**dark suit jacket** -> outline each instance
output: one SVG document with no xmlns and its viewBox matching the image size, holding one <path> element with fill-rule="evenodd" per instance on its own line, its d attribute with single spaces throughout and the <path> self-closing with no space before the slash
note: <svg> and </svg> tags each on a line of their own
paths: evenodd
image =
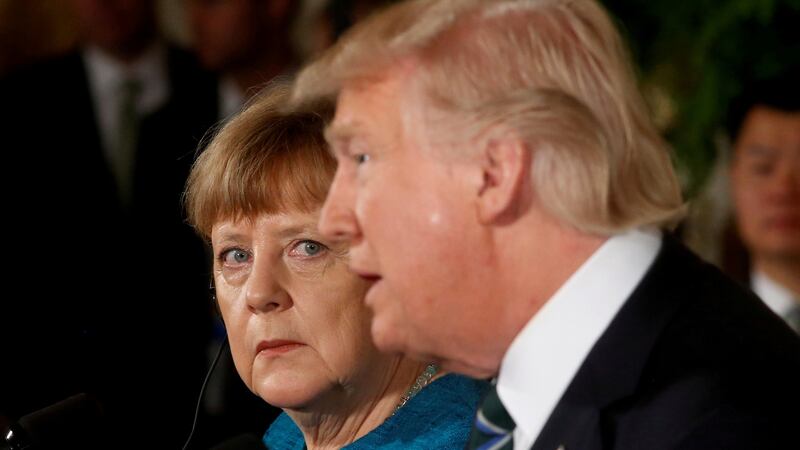
<svg viewBox="0 0 800 450">
<path fill-rule="evenodd" d="M 162 108 L 142 120 L 135 168 L 133 205 L 122 209 L 101 145 L 82 57 L 76 51 L 23 70 L 0 81 L 0 128 L 3 138 L 6 257 L 6 282 L 15 287 L 2 298 L 3 312 L 3 354 L 13 370 L 2 369 L 11 380 L 0 384 L 0 406 L 12 419 L 81 391 L 96 393 L 133 448 L 138 438 L 150 439 L 139 427 L 167 438 L 165 446 L 174 447 L 188 432 L 197 394 L 207 366 L 206 346 L 212 312 L 208 300 L 208 273 L 203 244 L 183 221 L 181 193 L 199 141 L 216 119 L 216 90 L 213 78 L 200 71 L 188 53 L 170 48 L 168 60 L 170 98 Z"/>
<path fill-rule="evenodd" d="M 703 262 L 674 240 L 667 238 L 655 263 L 591 351 L 552 414 L 533 446 L 534 450 L 556 450 L 561 444 L 568 450 L 610 449 L 651 450 L 674 449 L 779 449 L 800 448 L 800 339 L 755 296 L 739 287 L 713 267 Z"/>
</svg>

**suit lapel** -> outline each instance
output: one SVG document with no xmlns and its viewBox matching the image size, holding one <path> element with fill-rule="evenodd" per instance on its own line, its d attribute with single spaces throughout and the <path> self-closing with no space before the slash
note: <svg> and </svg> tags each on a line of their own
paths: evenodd
<svg viewBox="0 0 800 450">
<path fill-rule="evenodd" d="M 687 280 L 683 279 L 681 283 L 675 283 L 676 279 L 681 280 L 676 271 L 689 262 L 688 251 L 671 238 L 666 237 L 660 252 L 653 265 L 592 349 L 551 415 L 534 444 L 532 450 L 553 450 L 563 445 L 566 450 L 582 450 L 608 448 L 611 436 L 604 436 L 604 413 L 620 404 L 636 390 L 650 353 L 662 331 L 676 312 L 689 298 L 680 291 Z"/>
</svg>

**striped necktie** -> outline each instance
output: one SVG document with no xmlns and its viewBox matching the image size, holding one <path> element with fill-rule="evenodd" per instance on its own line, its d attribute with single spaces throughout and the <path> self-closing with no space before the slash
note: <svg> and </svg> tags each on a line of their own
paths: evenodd
<svg viewBox="0 0 800 450">
<path fill-rule="evenodd" d="M 497 393 L 496 386 L 493 384 L 486 394 L 477 412 L 468 447 L 469 450 L 513 450 L 513 432 L 515 424 L 503 405 Z"/>
<path fill-rule="evenodd" d="M 141 93 L 142 87 L 141 82 L 135 79 L 125 79 L 119 83 L 119 94 L 118 127 L 115 146 L 112 156 L 111 166 L 118 185 L 119 195 L 123 205 L 129 205 L 132 199 L 133 183 L 133 174 L 136 156 L 136 149 L 138 144 L 139 124 L 139 118 L 136 106 L 137 100 Z"/>
</svg>

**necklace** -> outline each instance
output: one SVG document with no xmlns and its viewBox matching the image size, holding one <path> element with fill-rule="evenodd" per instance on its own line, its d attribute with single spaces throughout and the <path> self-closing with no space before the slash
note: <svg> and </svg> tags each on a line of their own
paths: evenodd
<svg viewBox="0 0 800 450">
<path fill-rule="evenodd" d="M 406 393 L 402 397 L 400 402 L 396 407 L 394 413 L 401 408 L 412 398 L 420 392 L 423 388 L 429 384 L 432 378 L 438 371 L 439 367 L 431 362 L 417 378 L 414 383 Z"/>
</svg>

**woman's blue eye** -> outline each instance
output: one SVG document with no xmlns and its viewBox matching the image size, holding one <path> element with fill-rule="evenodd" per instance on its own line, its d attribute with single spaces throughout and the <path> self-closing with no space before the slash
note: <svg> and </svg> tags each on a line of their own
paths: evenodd
<svg viewBox="0 0 800 450">
<path fill-rule="evenodd" d="M 223 262 L 227 264 L 241 264 L 247 262 L 249 258 L 249 253 L 243 250 L 239 249 L 232 249 L 223 253 Z"/>
<path fill-rule="evenodd" d="M 355 154 L 354 158 L 357 164 L 362 164 L 368 161 L 369 161 L 369 155 L 365 154 L 361 153 L 363 154 Z"/>
<path fill-rule="evenodd" d="M 320 253 L 325 247 L 321 244 L 315 241 L 307 240 L 299 243 L 296 248 L 305 256 L 314 256 Z"/>
</svg>

